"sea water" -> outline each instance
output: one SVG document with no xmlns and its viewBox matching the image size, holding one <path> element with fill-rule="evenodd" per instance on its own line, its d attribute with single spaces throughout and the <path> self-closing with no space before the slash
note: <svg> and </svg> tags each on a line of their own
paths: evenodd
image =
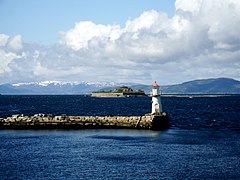
<svg viewBox="0 0 240 180">
<path fill-rule="evenodd" d="M 166 97 L 162 98 L 163 108 L 168 113 L 172 127 L 166 131 L 134 130 L 52 130 L 0 130 L 0 179 L 238 179 L 240 175 L 240 111 L 240 96 L 228 96 L 224 97 L 208 97 L 188 98 Z M 36 113 L 76 115 L 142 115 L 149 112 L 151 107 L 151 98 L 93 98 L 86 96 L 0 96 L 0 118 L 16 114 L 34 115 Z"/>
</svg>

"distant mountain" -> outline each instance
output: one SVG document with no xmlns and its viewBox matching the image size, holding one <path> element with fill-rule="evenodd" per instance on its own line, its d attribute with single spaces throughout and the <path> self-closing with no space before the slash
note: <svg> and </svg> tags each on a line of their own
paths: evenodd
<svg viewBox="0 0 240 180">
<path fill-rule="evenodd" d="M 223 78 L 219 78 L 215 79 L 204 79 L 191 81 L 185 82 L 181 84 L 162 86 L 161 85 L 161 90 L 163 94 L 240 94 L 240 81 L 234 80 L 235 79 Z M 145 91 L 145 93 L 149 93 L 151 89 L 151 86 L 142 85 L 138 85 L 136 86 L 131 86 L 131 88 L 136 89 L 141 89 Z"/>
<path fill-rule="evenodd" d="M 47 81 L 42 82 L 23 83 L 13 84 L 4 84 L 0 85 L 0 94 L 86 94 L 94 91 L 107 90 L 118 88 L 117 87 L 125 85 L 130 87 L 135 90 L 144 90 L 146 94 L 149 94 L 151 89 L 151 85 L 146 85 L 129 83 L 95 82 L 80 82 L 82 83 L 74 82 Z M 161 86 L 162 94 L 240 94 L 240 81 L 232 79 L 226 78 L 218 78 L 216 79 L 208 79 L 196 80 L 182 83 L 182 84 L 171 85 L 165 86 Z"/>
<path fill-rule="evenodd" d="M 240 81 L 234 80 L 235 79 L 223 78 L 218 78 L 216 79 L 208 79 L 196 80 L 182 83 L 182 84 L 173 85 L 169 86 L 164 86 L 162 87 L 162 91 L 163 93 L 174 94 L 240 94 Z"/>
<path fill-rule="evenodd" d="M 15 87 L 10 84 L 4 84 L 0 85 L 0 94 L 25 94 L 23 93 L 27 94 L 31 94 L 32 91 L 29 89 L 19 89 Z"/>
<path fill-rule="evenodd" d="M 70 82 L 50 81 L 45 81 L 43 82 L 34 82 L 26 83 L 8 84 L 4 84 L 0 85 L 0 94 L 85 94 L 90 93 L 94 91 L 98 91 L 103 88 L 109 88 L 123 85 L 123 84 L 108 82 L 79 82 L 81 83 L 75 82 Z"/>
</svg>

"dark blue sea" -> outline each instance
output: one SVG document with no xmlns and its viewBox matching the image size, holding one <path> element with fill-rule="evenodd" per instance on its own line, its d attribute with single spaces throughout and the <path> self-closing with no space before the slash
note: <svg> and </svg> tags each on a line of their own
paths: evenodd
<svg viewBox="0 0 240 180">
<path fill-rule="evenodd" d="M 112 130 L 100 129 L 74 130 L 0 130 L 0 179 L 124 179 L 239 179 L 240 175 L 240 96 L 227 96 L 223 97 L 196 97 L 192 98 L 182 97 L 162 97 L 163 110 L 168 113 L 171 125 L 171 129 L 164 131 L 138 130 Z M 74 95 L 28 96 L 2 96 L 0 98 L 0 117 L 5 117 L 17 114 L 33 115 L 39 113 L 58 115 L 64 114 L 69 115 L 143 115 L 151 111 L 151 99 L 147 97 L 143 98 L 95 98 L 87 96 Z"/>
</svg>

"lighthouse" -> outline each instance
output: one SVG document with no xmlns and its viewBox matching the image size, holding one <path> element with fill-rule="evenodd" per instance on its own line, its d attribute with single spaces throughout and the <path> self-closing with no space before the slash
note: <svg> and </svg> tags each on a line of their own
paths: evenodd
<svg viewBox="0 0 240 180">
<path fill-rule="evenodd" d="M 152 110 L 151 114 L 156 115 L 160 115 L 162 112 L 162 107 L 160 94 L 159 90 L 159 86 L 156 82 L 156 80 L 154 84 L 153 82 L 152 89 Z"/>
</svg>

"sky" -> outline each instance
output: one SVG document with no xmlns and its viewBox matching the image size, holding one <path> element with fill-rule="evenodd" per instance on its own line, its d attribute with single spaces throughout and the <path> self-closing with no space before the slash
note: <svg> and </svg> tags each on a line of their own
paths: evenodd
<svg viewBox="0 0 240 180">
<path fill-rule="evenodd" d="M 7 83 L 16 83 L 48 81 L 80 82 L 84 81 L 93 82 L 126 82 L 150 84 L 156 80 L 159 84 L 168 85 L 198 79 L 225 77 L 240 80 L 240 1 L 236 0 L 147 0 L 115 0 L 90 0 L 86 1 L 74 0 L 42 0 L 38 1 L 28 0 L 0 0 L 0 84 Z"/>
<path fill-rule="evenodd" d="M 120 0 L 86 0 L 88 1 L 80 0 L 9 0 L 0 0 L 0 31 L 11 36 L 18 34 L 22 36 L 26 42 L 46 44 L 57 43 L 59 36 L 58 31 L 66 31 L 74 26 L 76 22 L 83 21 L 92 21 L 97 24 L 119 24 L 120 26 L 124 26 L 127 20 L 139 16 L 144 11 L 153 9 L 164 11 L 171 16 L 174 12 L 174 0 Z"/>
</svg>

